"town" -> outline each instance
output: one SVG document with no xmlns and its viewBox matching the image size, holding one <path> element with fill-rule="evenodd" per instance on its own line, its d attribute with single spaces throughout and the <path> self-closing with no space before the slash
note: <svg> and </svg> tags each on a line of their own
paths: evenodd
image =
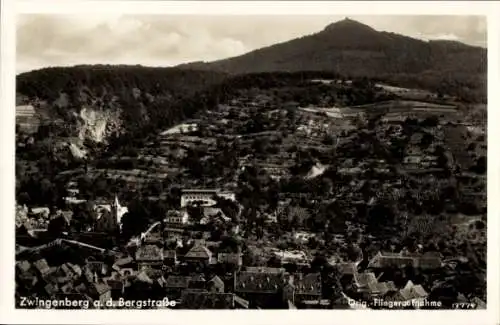
<svg viewBox="0 0 500 325">
<path fill-rule="evenodd" d="M 140 147 L 127 146 L 80 167 L 59 172 L 53 183 L 34 186 L 29 180 L 20 185 L 16 213 L 16 296 L 19 303 L 27 297 L 47 299 L 98 302 L 105 309 L 107 301 L 174 300 L 173 309 L 323 309 L 452 308 L 461 304 L 485 309 L 486 217 L 486 164 L 485 107 L 473 104 L 466 107 L 455 98 L 428 92 L 360 81 L 320 79 L 284 86 L 243 88 L 223 102 L 145 140 Z M 34 147 L 32 123 L 27 123 L 23 135 L 18 133 L 18 148 Z M 24 105 L 18 111 L 20 128 L 29 106 Z M 360 96 L 378 98 L 370 103 L 355 102 Z M 41 168 L 26 162 L 22 170 Z"/>
</svg>

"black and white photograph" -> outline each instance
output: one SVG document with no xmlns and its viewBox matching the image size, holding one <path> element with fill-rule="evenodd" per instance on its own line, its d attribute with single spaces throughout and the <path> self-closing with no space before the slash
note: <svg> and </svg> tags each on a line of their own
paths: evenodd
<svg viewBox="0 0 500 325">
<path fill-rule="evenodd" d="M 15 264 L 3 267 L 14 268 L 15 310 L 288 310 L 476 310 L 490 309 L 487 275 L 488 214 L 487 209 L 488 162 L 488 20 L 486 15 L 442 15 L 333 14 L 254 15 L 142 13 L 18 13 L 15 18 L 15 122 L 15 203 L 15 217 L 15 229 L 8 229 L 15 241 Z"/>
</svg>

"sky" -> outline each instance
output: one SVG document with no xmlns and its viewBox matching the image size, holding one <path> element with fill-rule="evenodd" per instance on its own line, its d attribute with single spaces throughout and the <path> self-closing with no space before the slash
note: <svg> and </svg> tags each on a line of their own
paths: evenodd
<svg viewBox="0 0 500 325">
<path fill-rule="evenodd" d="M 261 47 L 267 46 L 320 31 L 330 23 L 346 18 L 342 16 L 262 16 L 140 15 L 97 15 L 55 14 L 24 14 L 17 17 L 17 57 L 16 71 L 19 73 L 50 66 L 70 66 L 78 64 L 138 64 L 150 66 L 170 66 L 195 61 L 210 61 L 240 55 Z M 473 45 L 486 47 L 486 18 L 481 16 L 349 16 L 349 18 L 361 22 L 381 31 L 388 31 L 425 40 L 436 39 L 454 40 Z"/>
</svg>

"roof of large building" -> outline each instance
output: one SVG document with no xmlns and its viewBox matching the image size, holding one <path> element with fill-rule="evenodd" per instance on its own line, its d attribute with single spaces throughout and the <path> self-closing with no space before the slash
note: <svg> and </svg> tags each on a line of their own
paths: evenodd
<svg viewBox="0 0 500 325">
<path fill-rule="evenodd" d="M 295 290 L 296 294 L 311 295 L 321 295 L 321 287 L 322 289 L 321 281 L 321 277 L 320 273 L 311 273 L 306 275 L 300 275 L 296 278 L 294 282 Z"/>
<path fill-rule="evenodd" d="M 163 250 L 158 247 L 154 245 L 144 245 L 146 246 L 142 246 L 137 250 L 136 255 L 136 260 L 139 261 L 159 261 L 163 260 Z"/>
<path fill-rule="evenodd" d="M 262 293 L 277 293 L 280 288 L 284 284 L 285 280 L 282 273 L 258 272 L 252 272 L 244 271 L 237 274 L 235 284 L 235 292 Z"/>
</svg>

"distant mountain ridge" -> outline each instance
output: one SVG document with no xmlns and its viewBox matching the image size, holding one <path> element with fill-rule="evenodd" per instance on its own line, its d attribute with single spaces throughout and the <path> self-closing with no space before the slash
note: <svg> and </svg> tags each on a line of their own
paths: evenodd
<svg viewBox="0 0 500 325">
<path fill-rule="evenodd" d="M 369 26 L 350 19 L 345 19 L 326 26 L 323 30 L 317 33 L 255 50 L 239 56 L 211 62 L 195 62 L 178 66 L 179 68 L 216 71 L 231 74 L 238 74 L 280 71 L 292 72 L 299 71 L 334 71 L 342 75 L 356 77 L 380 78 L 404 85 L 435 89 L 450 84 L 473 89 L 482 89 L 485 93 L 487 52 L 485 48 L 471 46 L 455 41 L 425 41 L 393 33 L 377 31 Z"/>
</svg>

